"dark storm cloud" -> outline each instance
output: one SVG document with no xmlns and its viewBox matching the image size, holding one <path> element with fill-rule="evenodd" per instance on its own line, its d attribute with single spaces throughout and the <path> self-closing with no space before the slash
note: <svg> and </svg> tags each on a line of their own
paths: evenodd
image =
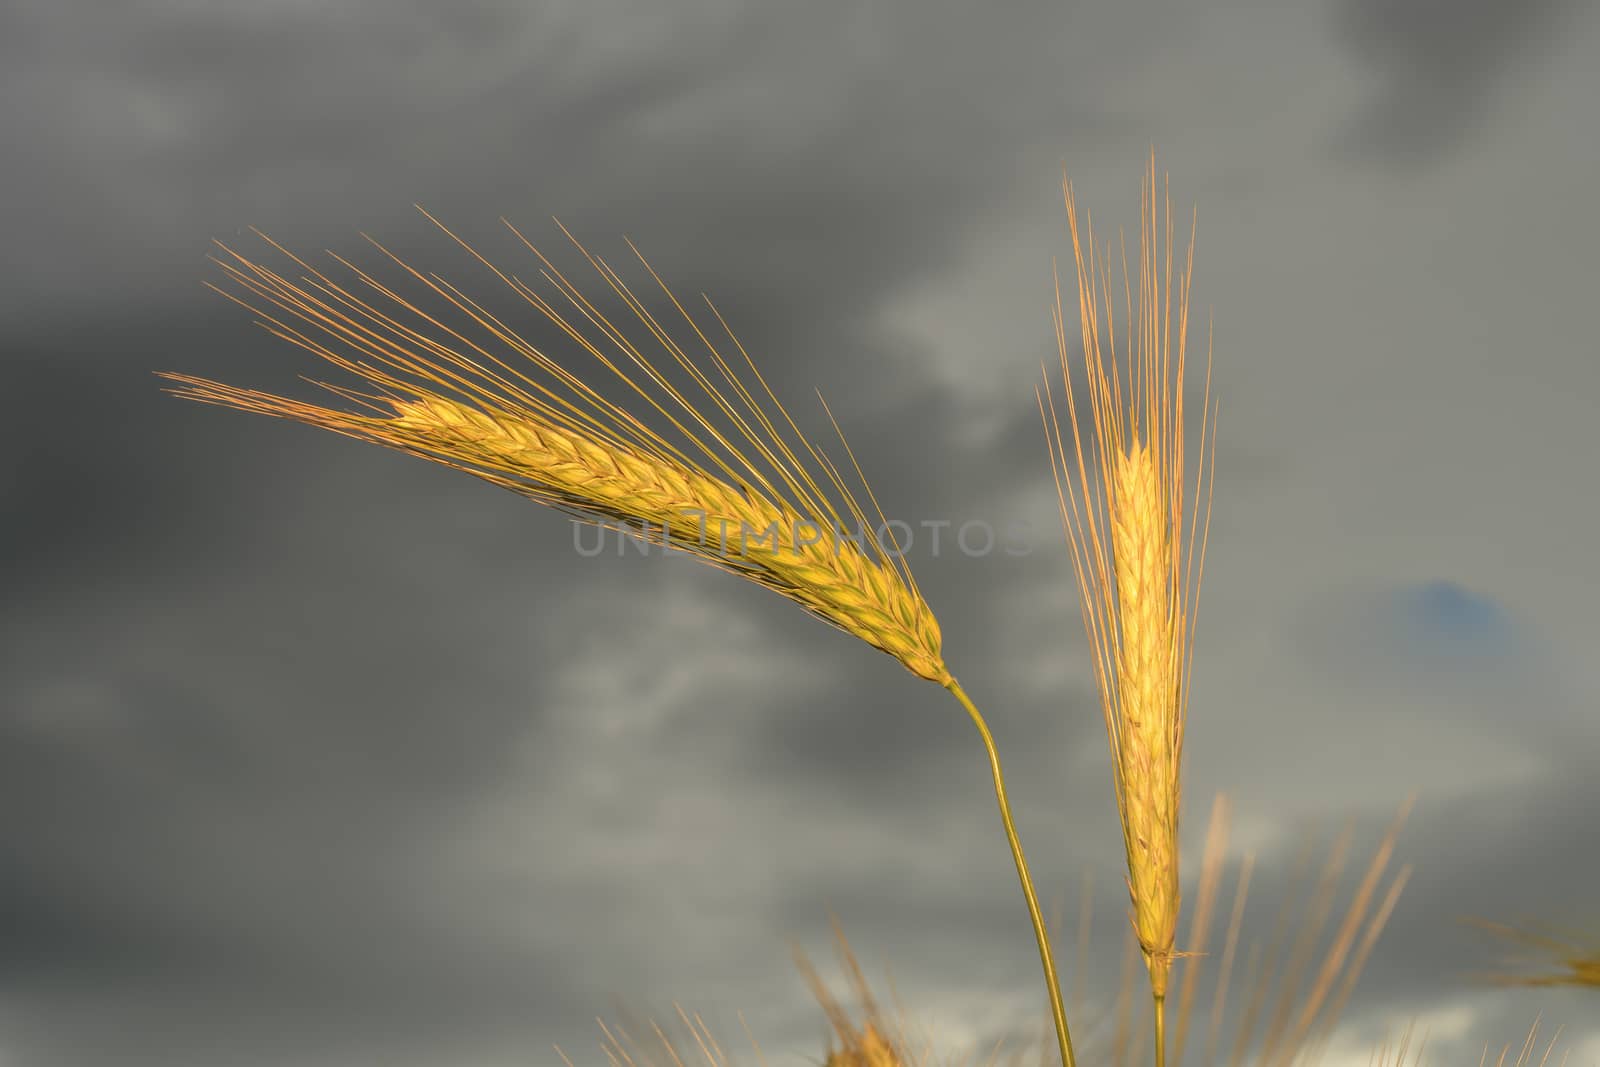
<svg viewBox="0 0 1600 1067">
<path fill-rule="evenodd" d="M 504 769 L 504 759 L 545 702 L 523 679 L 541 677 L 543 613 L 526 610 L 527 586 L 468 579 L 465 573 L 527 573 L 570 541 L 558 524 L 507 523 L 463 549 L 457 500 L 498 495 L 374 451 L 342 450 L 297 429 L 181 404 L 158 391 L 147 369 L 168 362 L 174 344 L 212 350 L 220 377 L 280 356 L 283 345 L 240 321 L 221 327 L 153 323 L 129 331 L 92 327 L 14 342 L 13 379 L 40 401 L 7 419 L 7 589 L 3 652 L 4 921 L 0 936 L 4 983 L 29 1020 L 6 1040 L 31 1062 L 215 1062 L 215 1047 L 233 1045 L 239 1062 L 260 1062 L 284 1036 L 255 1033 L 267 1018 L 301 1045 L 297 1056 L 380 1032 L 491 1029 L 561 1008 L 582 979 L 557 946 L 530 956 L 483 926 L 436 860 L 442 815 Z M 510 679 L 480 656 L 516 666 Z M 544 980 L 553 970 L 572 976 L 557 988 Z M 104 1028 L 80 1026 L 83 1016 L 108 1019 Z M 482 686 L 512 695 L 486 701 Z"/>
<path fill-rule="evenodd" d="M 1183 56 L 1184 24 L 1164 5 L 805 5 L 782 8 L 567 5 L 68 5 L 13 4 L 0 43 L 8 155 L 3 354 L 16 403 L 0 427 L 0 584 L 0 1058 L 32 1064 L 545 1063 L 551 1040 L 588 1063 L 613 989 L 661 1015 L 682 986 L 735 1046 L 741 1008 L 764 1043 L 816 1051 L 818 1014 L 782 956 L 785 936 L 820 929 L 829 905 L 922 989 L 996 1007 L 991 1029 L 1034 1008 L 1037 965 L 975 730 L 949 695 L 759 590 L 682 561 L 581 559 L 561 518 L 457 474 L 310 429 L 186 404 L 158 393 L 157 368 L 302 394 L 292 376 L 322 369 L 201 286 L 213 235 L 276 265 L 248 223 L 318 261 L 324 246 L 374 262 L 358 230 L 479 296 L 493 280 L 409 207 L 418 200 L 503 265 L 530 276 L 533 261 L 494 221 L 503 213 L 569 266 L 552 213 L 631 277 L 626 231 L 682 298 L 708 291 L 802 426 L 833 446 L 814 388 L 823 390 L 890 516 L 937 521 L 1036 519 L 1029 558 L 911 553 L 959 673 L 991 717 L 1042 893 L 1072 907 L 1084 867 L 1098 876 L 1096 974 L 1114 973 L 1123 920 L 1106 749 L 1026 372 L 983 437 L 964 436 L 972 405 L 885 318 L 897 299 L 932 287 L 941 313 L 987 321 L 989 309 L 955 307 L 935 281 L 1015 227 L 1018 201 L 1041 201 L 1038 229 L 1061 224 L 1053 186 L 1060 157 L 1113 162 L 1128 192 L 1159 117 L 1114 93 Z M 1437 813 L 1421 807 L 1403 846 L 1422 872 L 1389 936 L 1400 964 L 1351 1006 L 1357 1019 L 1425 984 L 1420 960 L 1468 951 L 1425 920 L 1434 894 L 1494 914 L 1538 870 L 1552 888 L 1588 884 L 1578 771 L 1553 758 L 1543 779 Z M 1040 256 L 1037 322 L 996 322 L 976 354 L 984 378 L 1052 355 Z M 1428 52 L 1428 36 L 1401 27 L 1393 52 L 1376 42 L 1378 15 L 1351 7 L 1352 39 L 1376 57 Z M 1388 805 L 1354 765 L 1342 793 L 1373 840 Z M 1198 764 L 1193 795 L 1264 762 L 1249 746 Z M 1501 15 L 1476 15 L 1451 54 L 1483 50 Z M 1263 860 L 1261 899 L 1275 905 L 1288 855 Z M 1350 720 L 1381 735 L 1387 692 Z M 1360 614 L 1335 615 L 1319 639 L 1346 641 Z M 1325 662 L 1360 673 L 1374 664 L 1334 648 Z M 1261 669 L 1250 648 L 1231 665 L 1245 679 Z"/>
<path fill-rule="evenodd" d="M 30 148 L 12 156 L 11 202 L 29 205 L 13 238 L 29 257 L 6 296 L 11 316 L 47 314 L 74 290 L 87 254 L 106 302 L 126 306 L 188 283 L 206 239 L 257 223 L 288 243 L 340 241 L 364 228 L 402 245 L 409 204 L 418 200 L 472 235 L 502 213 L 532 226 L 555 212 L 583 232 L 627 230 L 651 246 L 678 249 L 675 278 L 709 271 L 756 278 L 804 306 L 818 306 L 817 275 L 841 270 L 815 261 L 834 234 L 869 231 L 882 239 L 859 243 L 875 257 L 854 263 L 826 289 L 829 314 L 846 318 L 871 288 L 843 283 L 933 262 L 1018 174 L 1004 162 L 1030 114 L 1086 126 L 1096 112 L 1069 95 L 1045 48 L 1058 17 L 1047 5 L 987 21 L 956 6 L 900 19 L 888 9 L 818 8 L 778 16 L 706 5 L 675 18 L 645 9 L 610 20 L 571 9 L 498 4 L 272 9 L 241 5 L 192 10 L 150 3 L 69 9 L 39 3 L 23 12 L 29 28 L 9 48 L 7 142 Z M 992 59 L 1010 53 L 1014 62 L 997 77 Z"/>
<path fill-rule="evenodd" d="M 1494 117 L 1516 85 L 1517 75 L 1536 76 L 1539 60 L 1562 42 L 1562 31 L 1583 11 L 1573 0 L 1334 0 L 1334 22 L 1341 40 L 1375 78 L 1362 109 L 1339 134 L 1341 147 L 1403 165 L 1427 164 L 1457 149 Z"/>
</svg>

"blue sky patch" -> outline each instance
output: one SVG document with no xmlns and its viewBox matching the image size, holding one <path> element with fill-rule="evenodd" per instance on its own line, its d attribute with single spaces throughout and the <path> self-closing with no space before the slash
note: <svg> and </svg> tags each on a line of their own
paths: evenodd
<svg viewBox="0 0 1600 1067">
<path fill-rule="evenodd" d="M 1478 661 L 1502 662 L 1513 653 L 1515 628 L 1509 616 L 1494 599 L 1447 580 L 1436 580 L 1401 588 L 1395 592 L 1391 605 L 1390 631 L 1397 642 L 1396 652 L 1429 660 L 1447 661 L 1456 666 Z"/>
</svg>

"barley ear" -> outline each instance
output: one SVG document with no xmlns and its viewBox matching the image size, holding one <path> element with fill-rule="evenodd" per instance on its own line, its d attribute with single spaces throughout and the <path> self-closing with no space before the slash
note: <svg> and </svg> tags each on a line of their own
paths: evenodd
<svg viewBox="0 0 1600 1067">
<path fill-rule="evenodd" d="M 666 303 L 707 353 L 696 359 L 609 265 L 571 241 L 638 323 L 632 334 L 613 322 L 530 244 L 555 292 L 548 297 L 501 271 L 441 226 L 546 322 L 575 343 L 576 355 L 599 371 L 588 381 L 514 331 L 505 321 L 436 276 L 425 275 L 374 243 L 438 308 L 427 308 L 344 260 L 358 285 L 344 285 L 290 254 L 303 275 L 285 276 L 223 246 L 224 295 L 254 312 L 271 332 L 376 388 L 374 395 L 316 382 L 366 412 L 316 405 L 185 375 L 165 373 L 180 397 L 315 425 L 457 468 L 591 523 L 623 525 L 645 542 L 670 545 L 794 600 L 812 615 L 892 656 L 920 678 L 946 683 L 939 626 L 897 547 L 884 543 L 881 511 L 873 521 L 826 457 L 800 433 L 720 316 L 715 317 L 748 369 L 746 378 L 652 270 Z M 661 416 L 659 431 L 602 392 L 634 400 L 639 414 Z M 669 381 L 665 369 L 693 383 L 691 395 Z M 656 365 L 645 355 L 652 342 L 667 356 Z"/>
<path fill-rule="evenodd" d="M 1057 281 L 1055 320 L 1069 431 L 1064 433 L 1048 378 L 1040 396 L 1064 528 L 1081 594 L 1081 607 L 1106 724 L 1115 792 L 1124 835 L 1132 925 L 1146 964 L 1154 1001 L 1158 1067 L 1164 1062 L 1164 1005 L 1175 946 L 1180 900 L 1178 841 L 1182 759 L 1194 602 L 1199 590 L 1206 539 L 1197 512 L 1183 530 L 1185 462 L 1184 380 L 1193 240 L 1177 285 L 1176 346 L 1174 342 L 1172 224 L 1169 198 L 1162 228 L 1153 156 L 1142 191 L 1137 278 L 1132 277 L 1123 252 L 1121 286 L 1113 286 L 1110 248 L 1098 250 L 1091 225 L 1083 241 L 1070 182 L 1062 181 L 1076 265 L 1081 344 L 1087 380 L 1089 432 L 1079 429 L 1079 406 Z M 1209 417 L 1209 356 L 1195 487 L 1197 500 L 1204 479 L 1209 513 L 1206 431 Z M 1120 340 L 1112 307 L 1114 290 L 1120 287 L 1126 312 Z"/>
<path fill-rule="evenodd" d="M 1165 995 L 1179 912 L 1177 839 L 1179 799 L 1178 764 L 1170 750 L 1173 698 L 1171 605 L 1165 570 L 1171 553 L 1158 471 L 1150 449 L 1140 446 L 1118 459 L 1111 506 L 1113 559 L 1117 585 L 1121 639 L 1117 670 L 1120 710 L 1117 776 L 1123 784 L 1123 822 L 1135 927 L 1157 997 Z"/>
</svg>

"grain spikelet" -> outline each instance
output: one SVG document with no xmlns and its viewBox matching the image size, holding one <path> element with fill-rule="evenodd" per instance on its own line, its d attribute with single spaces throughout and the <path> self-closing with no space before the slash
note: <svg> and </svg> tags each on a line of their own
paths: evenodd
<svg viewBox="0 0 1600 1067">
<path fill-rule="evenodd" d="M 1121 630 L 1121 652 L 1117 665 L 1119 710 L 1118 753 L 1122 779 L 1130 791 L 1123 810 L 1128 847 L 1135 927 L 1158 988 L 1164 992 L 1166 978 L 1161 963 L 1172 951 L 1179 897 L 1176 831 L 1178 822 L 1177 762 L 1169 756 L 1173 700 L 1172 647 L 1170 596 L 1165 569 L 1170 558 L 1169 533 L 1160 492 L 1159 475 L 1151 450 L 1137 445 L 1131 453 L 1118 458 L 1111 508 L 1113 553 Z"/>
<path fill-rule="evenodd" d="M 241 295 L 217 289 L 262 317 L 265 328 L 379 388 L 376 396 L 316 383 L 367 411 L 328 408 L 180 374 L 161 375 L 184 386 L 171 391 L 185 398 L 308 423 L 457 468 L 594 524 L 624 523 L 643 541 L 676 548 L 791 598 L 815 616 L 887 653 L 920 677 L 944 684 L 952 681 L 943 659 L 939 626 L 884 525 L 873 525 L 832 464 L 801 435 L 713 306 L 711 310 L 755 378 L 749 385 L 655 273 L 650 274 L 707 354 L 697 363 L 609 265 L 572 242 L 683 374 L 705 395 L 698 407 L 530 243 L 545 278 L 574 310 L 566 312 L 515 277 L 503 273 L 440 225 L 458 243 L 604 368 L 608 381 L 666 419 L 685 446 L 676 446 L 549 356 L 479 304 L 434 275 L 424 276 L 373 241 L 379 251 L 468 320 L 459 329 L 414 305 L 397 290 L 335 256 L 377 300 L 342 286 L 291 255 L 304 274 L 289 279 L 220 245 L 227 258 L 217 260 Z M 809 456 L 844 503 L 842 514 L 801 457 Z"/>
<path fill-rule="evenodd" d="M 1166 995 L 1179 911 L 1178 837 L 1181 763 L 1194 597 L 1198 594 L 1204 535 L 1197 555 L 1194 545 L 1199 516 L 1195 514 L 1184 550 L 1184 379 L 1192 250 L 1178 282 L 1177 345 L 1172 345 L 1172 211 L 1167 200 L 1163 263 L 1153 158 L 1143 191 L 1136 303 L 1124 253 L 1122 284 L 1128 324 L 1120 347 L 1111 310 L 1110 250 L 1097 253 L 1091 224 L 1086 263 L 1071 186 L 1063 183 L 1077 271 L 1082 344 L 1087 370 L 1093 436 L 1086 444 L 1080 433 L 1058 282 L 1055 317 L 1072 443 L 1070 453 L 1047 386 L 1039 402 L 1049 435 L 1063 523 L 1069 541 L 1107 727 L 1116 793 L 1124 833 L 1133 924 L 1158 1004 Z M 1202 422 L 1196 494 L 1206 465 L 1205 426 Z M 1102 299 L 1108 305 L 1104 331 L 1099 317 Z"/>
</svg>

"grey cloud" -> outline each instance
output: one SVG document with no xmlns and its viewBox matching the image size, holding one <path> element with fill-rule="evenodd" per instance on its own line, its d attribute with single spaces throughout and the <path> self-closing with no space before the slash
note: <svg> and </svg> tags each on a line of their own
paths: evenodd
<svg viewBox="0 0 1600 1067">
<path fill-rule="evenodd" d="M 1532 76 L 1542 55 L 1561 46 L 1563 30 L 1583 11 L 1570 0 L 1538 0 L 1528 3 L 1505 0 L 1472 0 L 1461 4 L 1438 0 L 1335 0 L 1334 22 L 1341 41 L 1375 78 L 1366 103 L 1339 134 L 1340 148 L 1405 166 L 1428 165 L 1462 148 L 1492 120 L 1521 73 Z"/>
</svg>

